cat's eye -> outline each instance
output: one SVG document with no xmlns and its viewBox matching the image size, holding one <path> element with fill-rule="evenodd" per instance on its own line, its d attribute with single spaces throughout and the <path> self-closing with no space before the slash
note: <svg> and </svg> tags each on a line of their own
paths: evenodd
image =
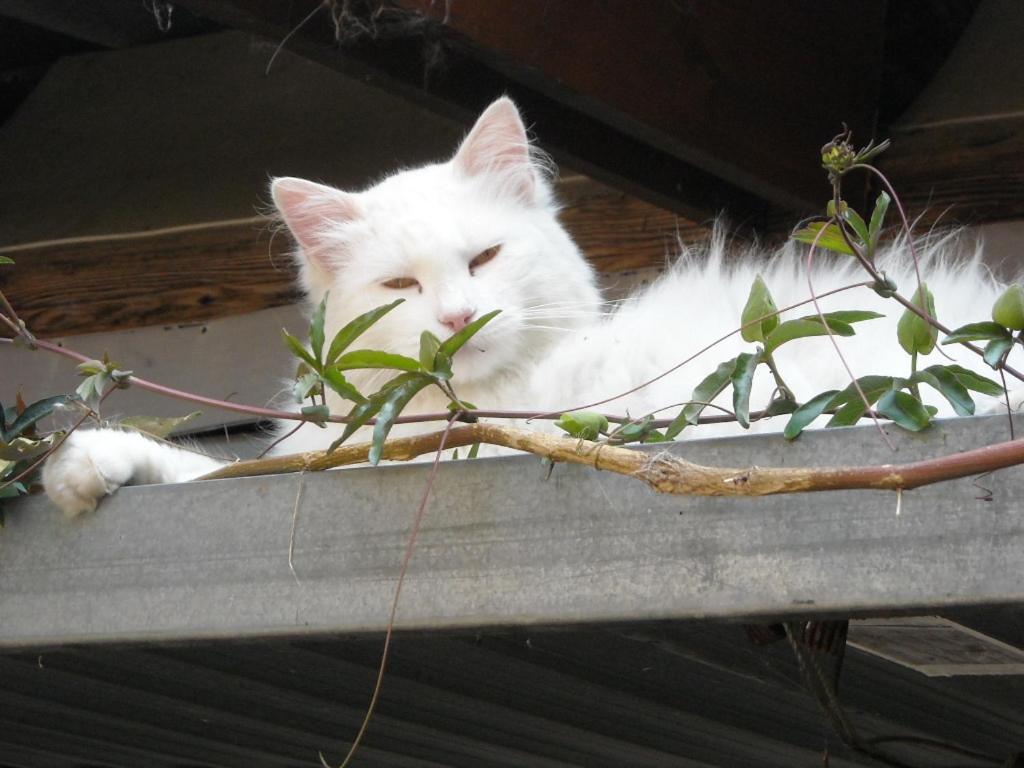
<svg viewBox="0 0 1024 768">
<path fill-rule="evenodd" d="M 476 269 L 492 260 L 498 253 L 501 247 L 500 245 L 494 245 L 479 253 L 469 264 L 470 273 L 473 274 Z"/>
<path fill-rule="evenodd" d="M 409 277 L 398 277 L 381 283 L 386 287 L 392 289 L 407 289 L 420 286 L 416 279 Z"/>
</svg>

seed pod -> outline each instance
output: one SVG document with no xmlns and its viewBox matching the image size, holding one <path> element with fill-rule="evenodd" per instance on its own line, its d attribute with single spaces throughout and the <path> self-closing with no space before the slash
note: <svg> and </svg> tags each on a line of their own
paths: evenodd
<svg viewBox="0 0 1024 768">
<path fill-rule="evenodd" d="M 1024 288 L 1018 283 L 1012 283 L 1000 296 L 993 305 L 991 314 L 993 321 L 1013 330 L 1024 330 Z"/>
<path fill-rule="evenodd" d="M 897 332 L 899 343 L 908 354 L 916 354 L 927 355 L 933 350 L 937 337 L 937 329 L 920 316 L 908 309 L 903 314 L 898 322 Z M 925 283 L 921 283 L 912 299 L 912 303 L 923 310 L 932 318 L 936 318 L 934 298 Z"/>
</svg>

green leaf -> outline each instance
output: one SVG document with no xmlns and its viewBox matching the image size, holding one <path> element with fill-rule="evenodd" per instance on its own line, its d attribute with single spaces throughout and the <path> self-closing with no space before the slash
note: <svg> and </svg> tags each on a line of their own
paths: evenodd
<svg viewBox="0 0 1024 768">
<path fill-rule="evenodd" d="M 310 371 L 299 376 L 293 385 L 292 390 L 293 397 L 297 403 L 301 403 L 312 394 L 318 392 L 320 387 L 321 377 L 317 373 Z"/>
<path fill-rule="evenodd" d="M 404 301 L 406 299 L 397 299 L 389 304 L 380 306 L 358 316 L 338 331 L 331 343 L 324 363 L 328 365 L 334 362 L 352 342 L 384 316 Z"/>
<path fill-rule="evenodd" d="M 561 414 L 559 420 L 554 424 L 573 437 L 589 440 L 595 440 L 602 434 L 607 433 L 609 425 L 607 418 L 601 414 L 590 411 L 575 411 Z"/>
<path fill-rule="evenodd" d="M 957 378 L 954 374 L 946 370 L 943 366 L 937 365 L 917 372 L 911 377 L 911 382 L 924 382 L 939 392 L 950 404 L 957 415 L 962 416 L 972 415 L 975 411 L 975 404 L 968 390 Z"/>
<path fill-rule="evenodd" d="M 954 343 L 983 340 L 985 341 L 1010 337 L 1010 331 L 1004 326 L 992 321 L 985 321 L 967 324 L 956 329 L 946 336 L 941 343 L 944 345 Z"/>
<path fill-rule="evenodd" d="M 777 397 L 768 404 L 763 413 L 764 418 L 793 413 L 800 406 L 795 401 L 786 397 Z"/>
<path fill-rule="evenodd" d="M 20 435 L 39 421 L 49 415 L 57 408 L 69 402 L 71 398 L 65 395 L 59 395 L 34 402 L 25 408 L 21 414 L 17 415 L 9 427 L 2 430 L 2 438 L 8 441 Z"/>
<path fill-rule="evenodd" d="M 16 264 L 14 260 L 8 257 L 0 255 L 0 265 L 11 265 Z"/>
<path fill-rule="evenodd" d="M 314 311 L 311 319 L 309 335 L 314 358 L 320 363 L 322 360 L 323 348 L 325 339 L 324 334 L 324 325 L 326 306 L 328 300 L 329 292 L 326 292 L 322 300 Z"/>
<path fill-rule="evenodd" d="M 413 380 L 424 382 L 423 387 L 433 380 L 421 373 L 404 373 L 392 379 L 364 400 L 356 403 L 347 416 L 348 421 L 341 437 L 329 446 L 328 452 L 332 451 L 346 440 L 356 431 L 377 414 L 387 398 L 393 390 Z"/>
<path fill-rule="evenodd" d="M 330 367 L 338 370 L 365 369 L 391 369 L 412 372 L 417 372 L 421 370 L 419 361 L 402 355 L 372 350 L 363 349 L 346 353 L 340 356 Z"/>
<path fill-rule="evenodd" d="M 830 329 L 835 336 L 850 336 L 855 335 L 855 331 L 851 325 L 838 319 L 828 319 L 828 329 L 816 315 L 784 322 L 765 338 L 765 353 L 770 354 L 781 345 L 797 338 L 827 335 Z"/>
<path fill-rule="evenodd" d="M 814 222 L 792 234 L 792 239 L 812 245 L 817 237 L 817 247 L 848 255 L 854 255 L 852 251 L 835 223 Z M 824 229 L 819 238 L 818 233 Z"/>
<path fill-rule="evenodd" d="M 478 456 L 481 443 L 477 442 L 472 444 L 469 451 L 467 455 L 467 459 L 476 459 Z"/>
<path fill-rule="evenodd" d="M 651 425 L 654 421 L 653 416 L 648 415 L 639 420 L 624 423 L 619 426 L 609 434 L 609 441 L 618 444 L 622 444 L 637 441 L 642 439 L 651 431 Z"/>
<path fill-rule="evenodd" d="M 315 370 L 320 370 L 321 367 L 319 363 L 310 353 L 298 339 L 289 333 L 286 329 L 282 328 L 282 333 L 286 344 L 291 350 L 293 354 L 309 365 L 309 367 Z"/>
<path fill-rule="evenodd" d="M 839 310 L 823 314 L 830 325 L 834 321 L 849 324 L 875 319 L 884 318 L 884 314 L 872 311 L 860 310 Z M 806 319 L 818 319 L 818 315 L 811 315 Z"/>
<path fill-rule="evenodd" d="M 1004 393 L 1002 386 L 996 382 L 959 365 L 953 364 L 944 366 L 945 370 L 954 375 L 960 383 L 969 390 L 975 391 L 992 396 L 1000 396 Z M 933 371 L 936 366 L 932 366 L 925 370 Z"/>
<path fill-rule="evenodd" d="M 869 407 L 873 404 L 886 392 L 893 388 L 895 381 L 893 377 L 887 376 L 869 375 L 856 379 L 863 393 L 864 399 L 852 383 L 837 395 L 830 407 L 839 407 L 826 426 L 828 427 L 847 426 L 854 424 L 864 415 Z"/>
<path fill-rule="evenodd" d="M 919 431 L 927 427 L 931 420 L 929 413 L 918 399 L 909 393 L 896 390 L 889 390 L 879 399 L 875 408 L 879 413 L 888 418 L 901 427 L 910 431 Z"/>
<path fill-rule="evenodd" d="M 373 433 L 372 444 L 368 458 L 371 465 L 377 465 L 382 455 L 385 440 L 393 425 L 395 420 L 413 397 L 425 387 L 432 383 L 432 379 L 422 376 L 418 376 L 397 386 L 391 390 L 379 409 Z"/>
<path fill-rule="evenodd" d="M 421 334 L 420 343 L 419 361 L 422 369 L 429 373 L 435 371 L 435 359 L 440 348 L 441 344 L 440 339 L 428 330 L 424 330 Z"/>
<path fill-rule="evenodd" d="M 177 417 L 154 417 L 138 416 L 125 418 L 120 421 L 121 425 L 161 438 L 165 438 L 175 430 L 200 416 L 202 411 L 195 411 L 183 416 Z"/>
<path fill-rule="evenodd" d="M 1013 339 L 1008 337 L 1004 338 L 994 339 L 987 344 L 984 350 L 983 359 L 994 369 L 998 368 L 1001 361 L 1013 346 Z"/>
<path fill-rule="evenodd" d="M 47 451 L 53 443 L 55 437 L 51 435 L 42 439 L 33 439 L 18 437 L 10 441 L 0 441 L 0 460 L 16 462 L 37 458 Z"/>
<path fill-rule="evenodd" d="M 715 371 L 702 380 L 693 391 L 690 398 L 692 402 L 684 407 L 666 430 L 666 438 L 670 440 L 675 438 L 686 426 L 698 423 L 700 415 L 708 403 L 712 402 L 725 388 L 729 383 L 737 364 L 737 358 L 720 363 Z"/>
<path fill-rule="evenodd" d="M 840 201 L 839 212 L 839 216 L 848 224 L 855 234 L 855 240 L 862 244 L 866 244 L 868 237 L 868 231 L 864 221 L 856 211 L 844 201 Z M 827 205 L 827 215 L 831 218 L 836 217 L 836 208 L 834 200 L 830 200 Z"/>
<path fill-rule="evenodd" d="M 761 276 L 757 275 L 753 282 L 745 305 L 741 314 L 741 335 L 744 340 L 749 342 L 760 341 L 779 325 L 779 320 L 777 307 L 768 289 Z M 753 322 L 759 318 L 764 318 L 759 322 Z"/>
<path fill-rule="evenodd" d="M 358 403 L 366 402 L 366 398 L 360 393 L 356 387 L 349 382 L 339 370 L 332 366 L 329 366 L 324 369 L 323 379 L 329 387 L 343 398 Z"/>
<path fill-rule="evenodd" d="M 107 369 L 107 365 L 99 360 L 93 359 L 81 363 L 76 366 L 76 369 L 80 376 L 89 376 L 105 372 Z"/>
<path fill-rule="evenodd" d="M 816 396 L 799 407 L 794 411 L 783 432 L 785 439 L 790 440 L 795 439 L 803 430 L 807 426 L 829 408 L 835 396 L 839 394 L 839 390 L 829 390 Z"/>
<path fill-rule="evenodd" d="M 435 379 L 440 380 L 446 380 L 451 379 L 453 375 L 451 358 L 444 352 L 439 349 L 434 358 L 434 370 L 431 372 Z"/>
<path fill-rule="evenodd" d="M 867 244 L 869 240 L 869 230 L 862 217 L 851 207 L 847 206 L 844 212 L 844 218 L 853 230 L 861 244 Z"/>
<path fill-rule="evenodd" d="M 15 482 L 0 488 L 0 499 L 9 498 L 14 498 L 27 493 L 26 487 L 20 482 Z M 2 514 L 2 509 L 0 509 L 0 528 L 4 528 L 4 520 Z"/>
<path fill-rule="evenodd" d="M 868 247 L 868 258 L 871 258 L 876 251 L 885 217 L 891 199 L 889 195 L 883 191 L 878 196 L 869 222 L 867 239 Z"/>
<path fill-rule="evenodd" d="M 89 408 L 94 411 L 98 409 L 100 401 L 110 382 L 110 374 L 105 371 L 101 371 L 84 379 L 84 380 L 76 389 L 76 394 L 83 403 Z"/>
<path fill-rule="evenodd" d="M 326 427 L 326 421 L 330 415 L 328 407 L 322 404 L 307 405 L 301 409 L 301 413 L 309 418 L 308 420 L 322 428 Z"/>
<path fill-rule="evenodd" d="M 462 329 L 441 343 L 439 350 L 452 359 L 456 352 L 474 335 L 486 324 L 495 317 L 500 314 L 501 310 L 493 310 L 470 323 Z"/>
<path fill-rule="evenodd" d="M 736 364 L 731 379 L 733 390 L 733 403 L 737 421 L 745 429 L 749 427 L 749 401 L 753 377 L 757 366 L 763 361 L 760 353 L 741 353 L 736 359 Z"/>
<path fill-rule="evenodd" d="M 898 340 L 903 349 L 909 354 L 917 353 L 923 355 L 929 354 L 934 348 L 938 333 L 937 329 L 923 318 L 910 310 L 906 309 L 898 322 L 897 329 Z M 921 283 L 911 299 L 912 304 L 926 312 L 933 319 L 937 318 L 935 307 L 934 297 L 925 283 Z"/>
</svg>

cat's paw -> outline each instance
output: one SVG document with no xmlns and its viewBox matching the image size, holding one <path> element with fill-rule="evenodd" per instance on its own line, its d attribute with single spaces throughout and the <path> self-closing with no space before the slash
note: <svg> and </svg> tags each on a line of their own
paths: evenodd
<svg viewBox="0 0 1024 768">
<path fill-rule="evenodd" d="M 123 459 L 103 444 L 100 431 L 72 432 L 58 450 L 47 459 L 42 472 L 43 486 L 48 496 L 67 516 L 72 517 L 94 510 L 99 500 L 106 495 L 112 493 L 128 481 L 131 471 Z"/>
</svg>

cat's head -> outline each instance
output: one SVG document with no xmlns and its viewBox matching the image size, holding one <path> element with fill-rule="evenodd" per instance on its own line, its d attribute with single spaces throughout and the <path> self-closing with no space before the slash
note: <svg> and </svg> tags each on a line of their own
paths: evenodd
<svg viewBox="0 0 1024 768">
<path fill-rule="evenodd" d="M 598 299 L 592 271 L 558 222 L 544 163 L 531 148 L 520 116 L 512 101 L 502 97 L 483 112 L 450 161 L 399 172 L 363 192 L 349 192 L 295 178 L 276 178 L 271 189 L 274 201 L 297 244 L 302 284 L 314 305 L 329 291 L 326 327 L 329 335 L 359 314 L 402 297 L 405 301 L 358 340 L 357 347 L 381 349 L 416 357 L 421 332 L 428 329 L 443 340 L 480 315 L 495 309 L 503 310 L 458 353 L 454 362 L 455 383 L 481 382 L 529 366 L 532 358 L 544 354 L 561 333 L 594 316 Z"/>
</svg>

